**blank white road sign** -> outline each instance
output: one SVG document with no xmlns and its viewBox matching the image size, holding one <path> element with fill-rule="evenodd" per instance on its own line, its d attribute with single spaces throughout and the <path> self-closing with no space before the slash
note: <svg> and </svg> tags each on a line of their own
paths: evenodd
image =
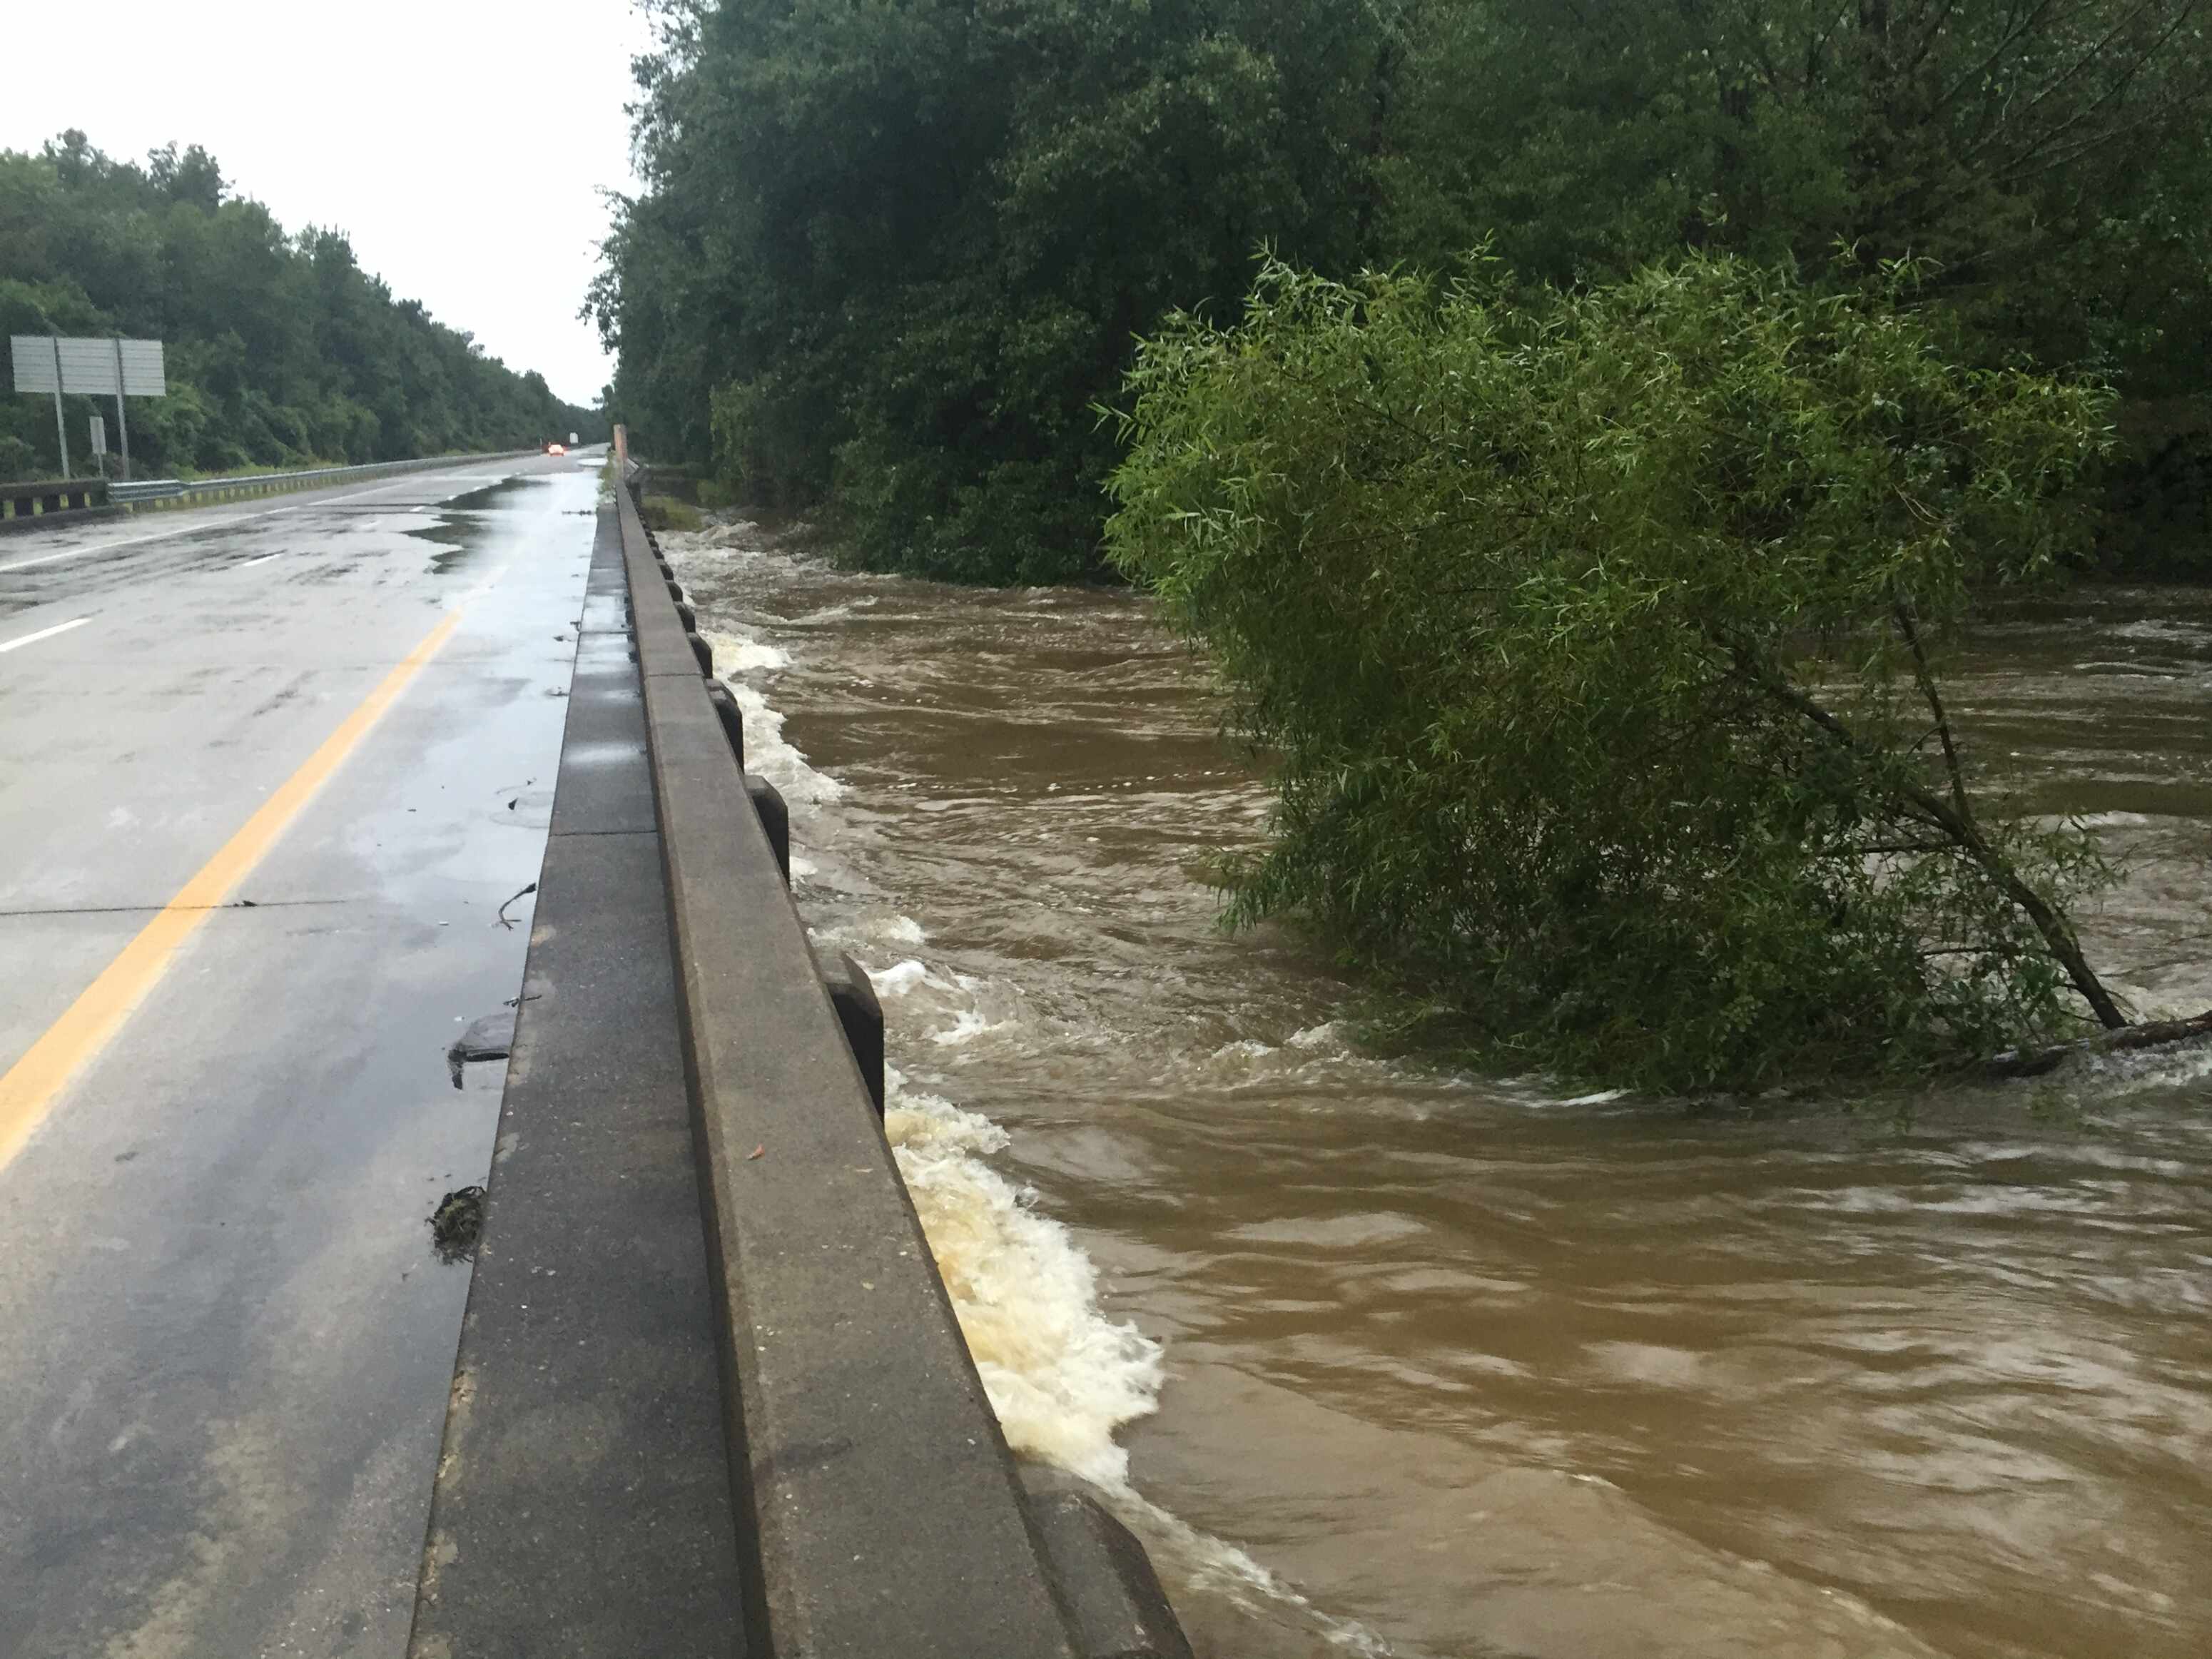
<svg viewBox="0 0 2212 1659">
<path fill-rule="evenodd" d="M 105 396 L 118 396 L 118 356 L 123 394 L 143 397 L 166 397 L 164 348 L 161 341 L 106 337 L 78 337 L 33 335 L 10 337 L 15 391 L 20 393 L 54 392 L 57 348 L 58 353 L 62 392 Z"/>
</svg>

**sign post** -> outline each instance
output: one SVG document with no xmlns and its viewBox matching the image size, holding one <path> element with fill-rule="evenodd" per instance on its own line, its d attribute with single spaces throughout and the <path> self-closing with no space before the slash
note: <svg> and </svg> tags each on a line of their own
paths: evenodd
<svg viewBox="0 0 2212 1659">
<path fill-rule="evenodd" d="M 125 384 L 121 338 L 113 339 L 115 376 L 115 392 L 121 447 L 121 480 L 125 483 L 131 482 L 131 468 L 127 416 L 125 402 Z"/>
<path fill-rule="evenodd" d="M 60 338 L 57 333 L 51 337 L 52 355 L 52 386 L 61 474 L 64 479 L 70 475 L 70 468 L 62 397 L 63 379 L 61 367 Z"/>
<path fill-rule="evenodd" d="M 91 450 L 102 477 L 106 473 L 106 441 L 104 418 L 97 413 L 89 416 L 89 435 Z"/>
<path fill-rule="evenodd" d="M 65 338 L 56 333 L 46 339 L 37 336 L 11 336 L 15 391 L 24 393 L 53 393 L 64 475 L 70 471 L 62 399 L 64 393 L 115 398 L 121 441 L 123 477 L 131 477 L 126 396 L 160 397 L 166 396 L 165 355 L 162 342 L 108 337 Z"/>
</svg>

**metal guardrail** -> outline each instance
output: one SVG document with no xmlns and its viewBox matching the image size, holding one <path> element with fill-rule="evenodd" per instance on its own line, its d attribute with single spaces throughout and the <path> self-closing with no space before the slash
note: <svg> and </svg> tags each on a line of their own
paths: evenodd
<svg viewBox="0 0 2212 1659">
<path fill-rule="evenodd" d="M 865 987 L 826 982 L 788 892 L 781 800 L 743 770 L 743 746 L 690 611 L 625 486 L 616 494 L 660 838 L 711 1280 L 714 1283 L 748 1652 L 802 1659 L 1188 1659 L 1189 1650 L 1139 1544 L 1090 1497 L 1042 1473 L 1018 1469 L 979 1378 L 880 1122 L 880 1012 L 870 1054 L 849 1005 Z"/>
<path fill-rule="evenodd" d="M 107 500 L 117 505 L 204 501 L 370 479 L 539 453 L 534 450 L 519 450 L 294 471 L 191 481 L 170 479 L 108 483 Z"/>
</svg>

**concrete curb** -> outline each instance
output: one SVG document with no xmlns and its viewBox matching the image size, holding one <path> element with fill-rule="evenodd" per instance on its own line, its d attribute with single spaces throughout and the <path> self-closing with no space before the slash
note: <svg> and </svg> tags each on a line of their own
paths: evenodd
<svg viewBox="0 0 2212 1659">
<path fill-rule="evenodd" d="M 1188 1655 L 1178 1632 L 1133 1649 L 1119 1638 L 1161 1623 L 1125 1580 L 1109 1533 L 1054 1510 L 1053 1529 L 1089 1541 L 1077 1561 L 1054 1559 L 976 1372 L 881 1126 L 872 1091 L 816 963 L 688 629 L 629 488 L 616 491 L 644 697 L 711 1276 L 715 1279 L 733 1509 L 752 1548 L 739 1564 L 750 1650 L 788 1659 L 1065 1659 Z M 865 1005 L 848 985 L 846 1009 L 865 1025 Z M 1141 1581 L 1165 1608 L 1138 1550 Z"/>
</svg>

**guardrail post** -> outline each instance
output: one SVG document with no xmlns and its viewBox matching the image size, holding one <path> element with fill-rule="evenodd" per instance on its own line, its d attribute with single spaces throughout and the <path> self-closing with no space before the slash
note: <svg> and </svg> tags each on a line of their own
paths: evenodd
<svg viewBox="0 0 2212 1659">
<path fill-rule="evenodd" d="M 708 688 L 709 699 L 714 707 L 738 769 L 744 770 L 745 753 L 742 713 L 729 686 L 720 680 L 710 680 Z"/>
<path fill-rule="evenodd" d="M 744 787 L 772 848 L 776 862 L 787 888 L 790 882 L 790 847 L 788 808 L 779 790 L 765 779 L 751 774 L 744 775 Z"/>
<path fill-rule="evenodd" d="M 1192 1659 L 1192 1650 L 1141 1544 L 1076 1477 L 1031 1463 L 1020 1470 L 1029 1509 L 1061 1601 L 1067 1608 L 1082 1659 Z"/>
<path fill-rule="evenodd" d="M 824 984 L 879 1119 L 885 1112 L 885 1029 L 882 1008 L 868 975 L 850 953 L 843 953 L 823 972 Z"/>
</svg>

